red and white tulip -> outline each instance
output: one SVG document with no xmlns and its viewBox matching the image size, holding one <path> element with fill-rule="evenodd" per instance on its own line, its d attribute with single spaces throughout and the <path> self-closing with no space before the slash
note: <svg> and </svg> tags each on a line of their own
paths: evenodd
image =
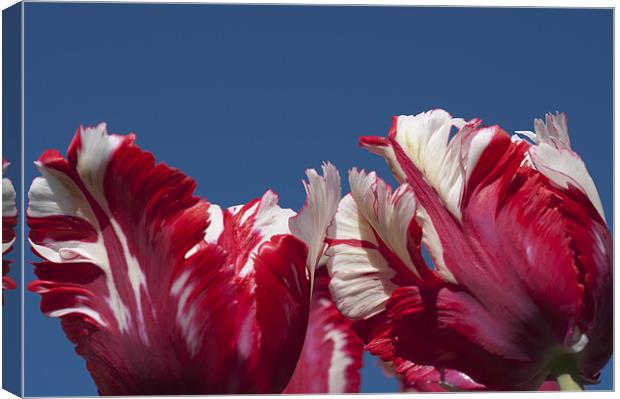
<svg viewBox="0 0 620 399">
<path fill-rule="evenodd" d="M 176 169 L 155 162 L 153 155 L 134 145 L 134 135 L 108 135 L 105 124 L 78 129 L 65 157 L 55 150 L 48 150 L 35 162 L 42 175 L 34 180 L 30 189 L 27 217 L 33 251 L 44 260 L 36 264 L 37 280 L 29 284 L 29 289 L 42 295 L 41 310 L 49 316 L 62 318 L 62 327 L 86 363 L 101 395 L 158 394 L 279 393 L 289 382 L 303 346 L 308 321 L 313 273 L 324 248 L 324 236 L 341 196 L 338 171 L 330 164 L 323 165 L 323 177 L 313 170 L 307 171 L 307 203 L 299 213 L 279 207 L 277 195 L 271 191 L 246 204 L 224 209 L 193 196 L 195 182 Z"/>
<path fill-rule="evenodd" d="M 10 178 L 3 177 L 10 163 L 3 158 L 2 171 L 3 175 L 2 182 L 2 252 L 3 256 L 2 265 L 2 290 L 11 290 L 16 288 L 16 282 L 7 275 L 10 270 L 10 260 L 4 259 L 4 255 L 11 251 L 16 239 L 15 232 L 15 227 L 17 223 L 16 192 Z"/>
<path fill-rule="evenodd" d="M 395 190 L 373 173 L 353 169 L 349 175 L 351 193 L 343 198 L 328 233 L 330 288 L 339 309 L 354 321 L 370 352 L 393 364 L 397 372 L 415 380 L 421 373 L 410 371 L 417 365 L 448 376 L 453 369 L 491 390 L 536 390 L 545 381 L 557 377 L 593 384 L 612 353 L 612 240 L 595 185 L 582 160 L 571 150 L 564 114 L 547 115 L 546 121 L 535 121 L 536 133 L 522 132 L 530 141 L 508 134 L 497 126 L 481 126 L 481 121 L 457 119 L 440 109 L 416 115 L 395 117 L 388 137 L 363 137 L 360 145 L 384 157 L 401 185 Z M 432 265 L 423 257 L 422 246 L 430 253 Z"/>
</svg>

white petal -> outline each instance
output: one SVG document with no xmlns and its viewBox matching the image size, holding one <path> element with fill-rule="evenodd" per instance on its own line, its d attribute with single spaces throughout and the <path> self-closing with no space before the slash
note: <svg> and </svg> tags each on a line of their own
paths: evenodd
<svg viewBox="0 0 620 399">
<path fill-rule="evenodd" d="M 254 260 L 262 244 L 270 240 L 274 235 L 283 234 L 290 234 L 289 225 L 289 219 L 295 216 L 295 212 L 290 209 L 281 208 L 278 204 L 278 196 L 273 191 L 268 190 L 255 205 L 246 209 L 240 220 L 240 224 L 252 223 L 252 229 L 260 234 L 260 239 L 252 249 L 248 258 L 243 267 L 240 269 L 239 274 L 242 277 L 247 275 L 254 270 Z M 235 214 L 242 211 L 243 208 L 233 207 Z"/>
<path fill-rule="evenodd" d="M 453 118 L 444 110 L 438 109 L 411 116 L 399 116 L 397 120 L 395 139 L 415 165 L 423 174 L 428 183 L 435 189 L 445 206 L 457 219 L 461 218 L 460 204 L 466 179 L 471 173 L 488 142 L 489 137 L 482 137 L 466 134 L 478 126 L 478 120 L 473 120 L 467 123 L 461 118 Z M 461 129 L 451 140 L 450 135 L 452 128 Z"/>
<path fill-rule="evenodd" d="M 340 177 L 336 167 L 330 163 L 322 164 L 323 176 L 319 175 L 315 170 L 311 169 L 306 171 L 308 182 L 303 181 L 307 196 L 306 203 L 298 215 L 290 219 L 289 224 L 291 233 L 307 245 L 308 249 L 307 266 L 310 276 L 314 277 L 314 271 L 324 249 L 324 242 L 327 229 L 331 222 L 337 209 L 341 194 Z"/>
<path fill-rule="evenodd" d="M 7 178 L 2 178 L 2 213 L 3 217 L 13 217 L 17 215 L 17 211 L 15 203 L 16 199 L 16 193 L 13 185 L 11 181 Z"/>
<path fill-rule="evenodd" d="M 384 310 L 385 303 L 396 286 L 392 281 L 396 273 L 378 249 L 379 243 L 376 238 L 375 232 L 394 254 L 399 257 L 412 273 L 417 274 L 407 248 L 408 229 L 416 210 L 416 205 L 411 188 L 405 184 L 393 193 L 390 188 L 373 173 L 367 174 L 354 169 L 350 173 L 350 184 L 352 193 L 343 198 L 328 233 L 331 244 L 326 253 L 329 257 L 328 266 L 331 277 L 330 286 L 334 300 L 341 312 L 351 319 L 366 319 Z"/>
<path fill-rule="evenodd" d="M 341 312 L 350 319 L 366 319 L 382 311 L 393 290 L 397 288 L 391 281 L 395 274 L 394 270 L 390 268 L 383 256 L 375 249 L 352 245 L 346 242 L 328 246 L 326 253 L 329 257 L 327 265 L 331 277 L 330 288 L 334 301 Z M 361 214 L 351 194 L 342 198 L 333 222 L 328 231 L 328 239 L 363 241 L 376 244 L 372 230 Z"/>
<path fill-rule="evenodd" d="M 534 120 L 536 133 L 535 138 L 537 144 L 530 148 L 529 154 L 535 168 L 561 187 L 567 188 L 569 184 L 579 189 L 586 194 L 603 219 L 605 220 L 603 207 L 596 187 L 583 161 L 571 148 L 566 119 L 566 115 L 562 113 L 556 114 L 547 114 L 545 123 L 539 119 Z"/>
<path fill-rule="evenodd" d="M 367 174 L 363 171 L 359 172 L 354 168 L 349 175 L 351 192 L 359 210 L 365 220 L 381 238 L 384 243 L 406 264 L 413 273 L 418 274 L 407 249 L 408 227 L 416 211 L 416 202 L 411 188 L 406 184 L 402 185 L 392 194 L 391 188 L 378 178 L 374 172 Z"/>
<path fill-rule="evenodd" d="M 422 242 L 427 250 L 432 259 L 436 272 L 446 281 L 454 284 L 458 283 L 455 278 L 446 265 L 443 256 L 443 246 L 440 240 L 438 233 L 426 211 L 423 207 L 419 206 L 418 205 L 416 213 L 416 220 L 422 228 Z"/>
</svg>

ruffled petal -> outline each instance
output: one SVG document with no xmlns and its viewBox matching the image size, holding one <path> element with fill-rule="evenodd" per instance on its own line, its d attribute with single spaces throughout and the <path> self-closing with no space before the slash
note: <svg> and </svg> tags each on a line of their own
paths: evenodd
<svg viewBox="0 0 620 399">
<path fill-rule="evenodd" d="M 441 371 L 431 366 L 417 365 L 408 361 L 397 362 L 398 375 L 402 375 L 401 380 L 401 390 L 408 392 L 421 392 L 472 391 L 478 391 L 486 389 L 483 385 L 477 383 L 464 373 L 450 369 L 443 370 Z"/>
<path fill-rule="evenodd" d="M 471 147 L 471 152 L 461 152 L 461 139 L 450 140 L 450 134 L 453 128 L 462 128 L 465 124 L 465 120 L 458 118 L 454 118 L 444 110 L 437 109 L 416 115 L 394 117 L 392 128 L 388 135 L 389 141 L 379 140 L 374 137 L 363 137 L 360 142 L 364 147 L 384 157 L 394 172 L 396 178 L 401 182 L 407 181 L 406 173 L 397 159 L 393 146 L 390 145 L 390 141 L 396 142 L 413 163 L 418 167 L 430 185 L 434 187 L 446 206 L 456 217 L 460 217 L 459 203 L 466 177 L 467 163 L 475 163 L 478 149 L 484 145 L 484 137 L 479 137 L 474 141 L 466 141 L 467 145 Z M 478 121 L 469 121 L 473 126 Z"/>
<path fill-rule="evenodd" d="M 193 196 L 194 182 L 177 170 L 155 162 L 154 157 L 134 145 L 134 136 L 108 135 L 105 124 L 91 128 L 79 128 L 69 148 L 66 160 L 56 151 L 46 151 L 36 163 L 42 175 L 33 181 L 29 194 L 28 223 L 33 251 L 44 260 L 35 266 L 38 279 L 29 285 L 29 289 L 42 295 L 41 310 L 49 316 L 61 318 L 63 328 L 79 354 L 86 359 L 88 368 L 102 394 L 110 395 L 254 393 L 280 393 L 289 381 L 302 348 L 309 313 L 311 277 L 314 265 L 308 261 L 311 245 L 323 241 L 324 231 L 332 216 L 330 206 L 335 209 L 339 188 L 327 183 L 339 179 L 334 168 L 329 179 L 321 178 L 314 171 L 308 188 L 308 207 L 320 221 L 305 241 L 291 234 L 289 223 L 295 212 L 279 207 L 277 195 L 270 191 L 244 205 L 223 209 Z"/>
<path fill-rule="evenodd" d="M 353 169 L 349 175 L 351 193 L 342 199 L 327 237 L 329 248 L 326 253 L 329 257 L 328 266 L 332 279 L 330 284 L 337 306 L 347 317 L 357 320 L 370 318 L 384 310 L 384 305 L 393 290 L 400 285 L 424 282 L 430 286 L 453 280 L 452 274 L 444 267 L 441 244 L 431 223 L 424 210 L 418 206 L 411 188 L 408 184 L 403 184 L 395 191 L 375 174 Z M 434 271 L 424 260 L 421 250 L 422 243 L 429 250 L 436 266 Z"/>
<path fill-rule="evenodd" d="M 54 150 L 46 151 L 35 164 L 43 176 L 34 180 L 29 192 L 28 223 L 30 230 L 29 238 L 34 252 L 44 259 L 34 271 L 40 279 L 30 283 L 29 289 L 42 295 L 41 309 L 46 315 L 63 318 L 63 327 L 69 338 L 77 344 L 77 351 L 86 361 L 101 394 L 126 394 L 138 392 L 175 392 L 174 379 L 185 366 L 177 362 L 183 359 L 194 359 L 206 344 L 198 332 L 209 323 L 186 307 L 202 295 L 198 290 L 206 285 L 225 293 L 232 285 L 225 279 L 212 281 L 214 271 L 225 266 L 217 250 L 206 248 L 186 259 L 185 254 L 201 240 L 207 227 L 206 215 L 209 205 L 192 196 L 195 183 L 177 170 L 155 162 L 154 157 L 134 145 L 134 136 L 108 135 L 105 123 L 95 127 L 78 129 L 68 151 L 67 160 Z M 178 283 L 179 276 L 184 276 L 188 286 Z M 189 377 L 188 385 L 203 383 Z M 209 264 L 196 265 L 198 258 Z"/>
<path fill-rule="evenodd" d="M 310 183 L 304 183 L 307 196 L 306 204 L 299 215 L 288 209 L 280 209 L 276 194 L 270 191 L 266 192 L 261 199 L 252 201 L 247 204 L 233 207 L 222 213 L 222 232 L 207 229 L 205 240 L 215 242 L 227 250 L 231 255 L 230 261 L 234 263 L 239 287 L 243 290 L 242 296 L 250 298 L 256 303 L 247 311 L 242 324 L 249 331 L 247 337 L 239 341 L 238 347 L 248 349 L 247 360 L 243 366 L 254 383 L 250 392 L 281 392 L 291 377 L 301 351 L 308 322 L 311 286 L 315 268 L 323 249 L 326 230 L 334 214 L 340 195 L 340 182 L 337 170 L 330 163 L 323 166 L 323 177 L 313 170 L 306 171 Z M 221 220 L 217 210 L 210 216 L 215 220 Z"/>
<path fill-rule="evenodd" d="M 202 367 L 205 372 L 211 373 L 213 368 L 218 372 L 216 389 L 204 390 L 202 392 L 245 393 L 280 393 L 290 379 L 303 345 L 303 338 L 307 325 L 310 297 L 310 281 L 306 266 L 307 246 L 289 233 L 288 222 L 295 212 L 279 207 L 277 194 L 269 190 L 260 198 L 224 210 L 212 204 L 209 210 L 209 226 L 205 232 L 204 241 L 190 250 L 188 260 L 193 259 L 204 248 L 214 248 L 222 253 L 221 263 L 229 273 L 222 280 L 227 282 L 225 304 L 220 297 L 205 301 L 205 305 L 221 301 L 222 315 L 221 326 L 211 326 L 213 331 L 220 331 L 219 345 L 226 350 L 218 356 L 220 364 Z M 175 282 L 181 286 L 188 280 L 182 273 Z M 209 334 L 209 329 L 192 335 L 199 337 Z M 205 287 L 200 292 L 209 290 Z"/>
<path fill-rule="evenodd" d="M 536 145 L 531 146 L 529 152 L 534 167 L 562 188 L 567 188 L 571 185 L 584 192 L 604 220 L 604 212 L 598 191 L 582 159 L 571 149 L 567 123 L 567 117 L 565 113 L 559 113 L 553 114 L 547 113 L 544 121 L 540 119 L 534 119 L 535 133 L 527 131 L 517 131 L 534 141 Z"/>
<path fill-rule="evenodd" d="M 320 267 L 317 271 L 317 276 L 315 282 L 308 326 L 303 350 L 292 378 L 283 393 L 288 394 L 329 393 L 358 393 L 360 386 L 360 371 L 362 364 L 363 346 L 360 339 L 351 328 L 351 322 L 342 315 L 337 309 L 331 298 L 328 288 L 329 279 L 325 267 Z"/>
<path fill-rule="evenodd" d="M 322 167 L 323 177 L 312 169 L 306 171 L 308 182 L 302 180 L 307 196 L 306 203 L 298 215 L 290 219 L 289 225 L 292 234 L 306 244 L 308 251 L 307 265 L 310 276 L 314 276 L 314 271 L 324 251 L 325 244 L 324 242 L 327 230 L 334 216 L 341 197 L 341 187 L 339 174 L 335 166 L 329 163 L 324 163 Z"/>
<path fill-rule="evenodd" d="M 398 368 L 398 374 L 401 385 L 401 391 L 406 392 L 454 392 L 477 391 L 488 391 L 488 388 L 483 385 L 476 382 L 470 377 L 464 373 L 451 369 L 438 370 L 431 366 L 420 366 L 408 361 L 400 361 Z M 543 392 L 552 391 L 559 391 L 560 389 L 556 381 L 549 380 L 542 383 L 537 390 Z M 393 369 L 393 366 L 389 368 Z"/>
<path fill-rule="evenodd" d="M 238 344 L 244 330 L 239 328 L 242 313 L 255 304 L 253 300 L 239 294 L 239 287 L 234 280 L 236 270 L 224 249 L 215 245 L 199 245 L 212 221 L 207 219 L 210 205 L 191 195 L 194 185 L 193 181 L 179 172 L 162 164 L 154 164 L 153 156 L 133 145 L 133 136 L 110 136 L 101 125 L 90 129 L 79 129 L 69 149 L 68 161 L 56 152 L 48 151 L 39 159 L 38 166 L 44 176 L 34 180 L 29 195 L 28 223 L 31 229 L 30 238 L 34 251 L 45 259 L 36 269 L 39 280 L 31 283 L 29 289 L 42 294 L 41 310 L 50 316 L 62 318 L 64 331 L 77 346 L 76 351 L 86 359 L 88 368 L 102 394 L 197 393 L 238 392 L 248 388 L 231 371 L 239 362 Z"/>
</svg>

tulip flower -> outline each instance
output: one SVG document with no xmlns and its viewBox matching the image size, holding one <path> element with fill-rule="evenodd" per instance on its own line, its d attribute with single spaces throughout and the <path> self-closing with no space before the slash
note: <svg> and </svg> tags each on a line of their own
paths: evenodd
<svg viewBox="0 0 620 399">
<path fill-rule="evenodd" d="M 41 311 L 51 317 L 58 317 L 67 336 L 76 346 L 76 351 L 85 361 L 101 395 L 253 393 L 280 393 L 289 382 L 302 349 L 308 320 L 312 280 L 317 262 L 324 251 L 324 236 L 341 196 L 338 172 L 331 164 L 323 164 L 323 177 L 313 170 L 306 171 L 309 182 L 304 182 L 308 200 L 300 213 L 278 207 L 278 197 L 272 190 L 249 203 L 225 209 L 193 196 L 195 181 L 173 168 L 155 161 L 153 155 L 137 147 L 134 135 L 108 135 L 105 123 L 95 127 L 79 128 L 69 146 L 66 159 L 56 150 L 45 151 L 35 164 L 43 176 L 35 178 L 30 189 L 27 214 L 32 250 L 44 260 L 34 265 L 38 280 L 29 283 L 29 289 L 41 295 Z"/>
<path fill-rule="evenodd" d="M 394 365 L 397 372 L 406 375 L 412 365 L 430 366 L 443 373 L 447 370 L 459 371 L 490 390 L 536 390 L 544 381 L 556 379 L 563 389 L 578 389 L 582 384 L 596 383 L 600 371 L 612 355 L 612 240 L 596 188 L 581 158 L 571 150 L 565 114 L 554 114 L 535 122 L 535 132 L 522 132 L 512 137 L 497 126 L 484 127 L 478 119 L 466 121 L 452 117 L 442 109 L 411 116 L 396 116 L 387 137 L 362 137 L 360 145 L 385 158 L 400 186 L 394 190 L 374 173 L 353 169 L 349 175 L 351 193 L 343 197 L 328 233 L 330 289 L 339 310 L 350 319 L 365 341 L 367 350 Z M 422 247 L 430 256 L 427 262 Z"/>
<path fill-rule="evenodd" d="M 2 252 L 3 256 L 2 265 L 2 290 L 11 290 L 16 288 L 16 282 L 7 275 L 10 270 L 10 260 L 5 260 L 3 255 L 10 252 L 15 241 L 15 227 L 17 223 L 16 194 L 10 178 L 3 177 L 10 163 L 3 158 L 2 172 L 3 176 L 2 183 Z"/>
<path fill-rule="evenodd" d="M 283 393 L 288 394 L 333 393 L 357 393 L 360 389 L 360 369 L 362 365 L 363 343 L 351 328 L 351 321 L 344 317 L 337 309 L 328 289 L 329 279 L 326 268 L 323 263 L 317 270 L 315 283 L 312 295 L 308 328 L 302 352 L 291 380 Z"/>
</svg>

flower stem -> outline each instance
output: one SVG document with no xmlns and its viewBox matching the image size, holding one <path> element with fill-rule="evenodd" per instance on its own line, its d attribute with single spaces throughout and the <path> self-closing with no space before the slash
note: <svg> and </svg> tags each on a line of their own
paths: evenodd
<svg viewBox="0 0 620 399">
<path fill-rule="evenodd" d="M 565 358 L 555 364 L 555 367 L 553 367 L 554 373 L 559 386 L 562 391 L 583 391 L 583 388 L 580 383 L 579 374 L 574 359 L 569 358 Z"/>
<path fill-rule="evenodd" d="M 557 375 L 557 381 L 559 386 L 562 391 L 582 391 L 583 389 L 577 381 L 579 379 L 575 377 L 569 373 L 565 373 Z"/>
</svg>

